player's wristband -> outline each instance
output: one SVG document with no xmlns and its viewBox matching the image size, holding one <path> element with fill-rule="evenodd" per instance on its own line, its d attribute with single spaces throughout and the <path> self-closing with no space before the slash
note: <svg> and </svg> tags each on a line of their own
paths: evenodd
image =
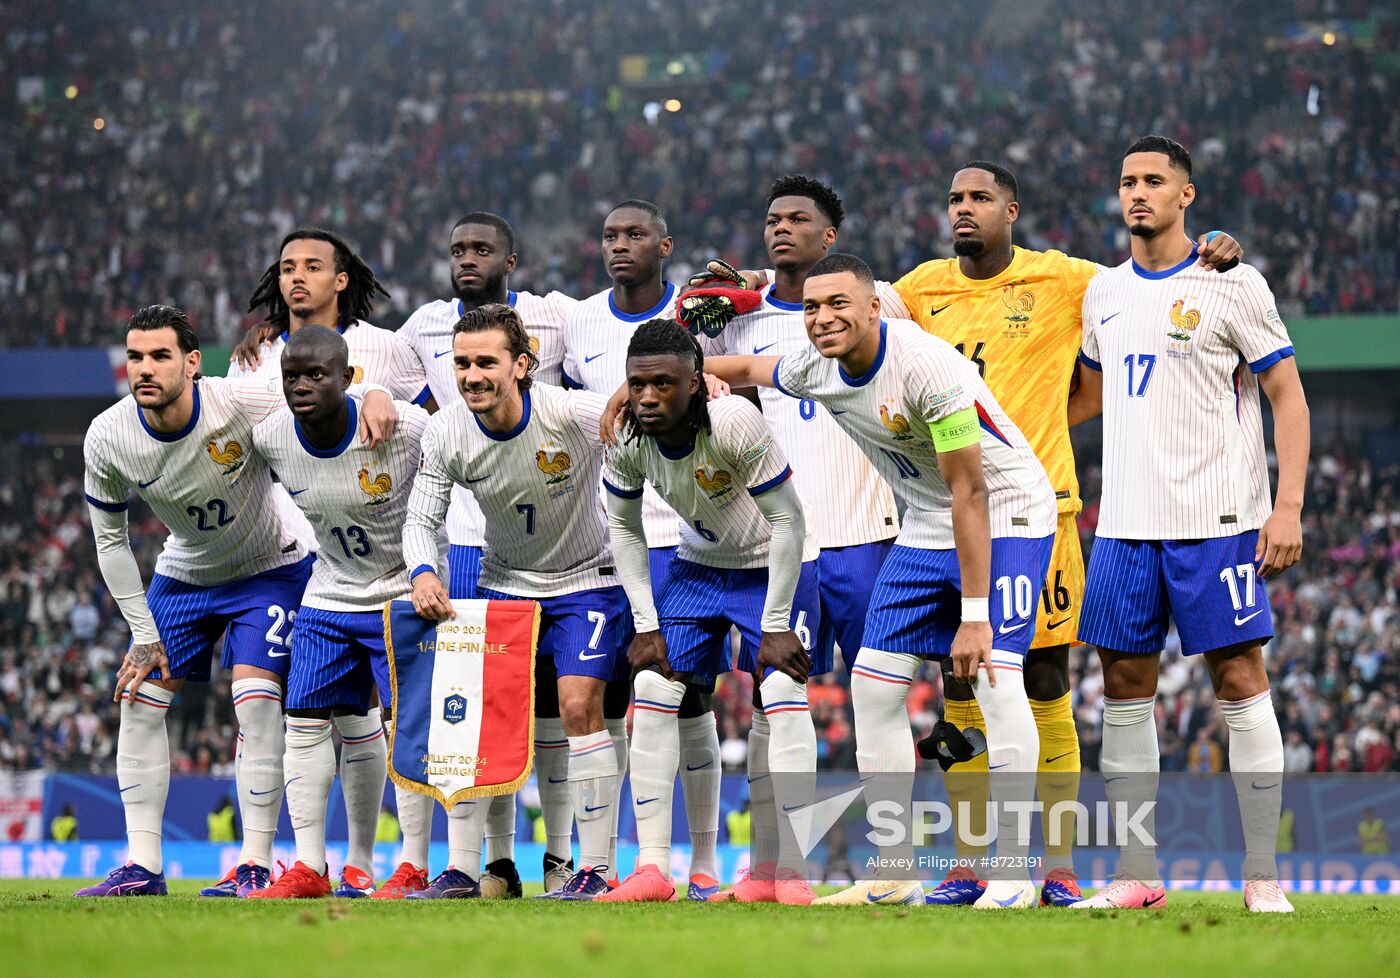
<svg viewBox="0 0 1400 978">
<path fill-rule="evenodd" d="M 961 602 L 961 621 L 968 622 L 989 623 L 989 601 L 988 597 L 976 598 L 962 597 Z"/>
</svg>

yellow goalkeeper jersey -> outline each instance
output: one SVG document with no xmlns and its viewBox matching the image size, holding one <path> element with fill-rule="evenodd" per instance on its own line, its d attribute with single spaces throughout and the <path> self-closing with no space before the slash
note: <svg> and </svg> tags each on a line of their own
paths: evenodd
<svg viewBox="0 0 1400 978">
<path fill-rule="evenodd" d="M 952 344 L 976 364 L 998 402 L 1024 434 L 1044 466 L 1056 493 L 1059 512 L 1077 513 L 1081 506 L 1067 419 L 1067 402 L 1082 335 L 1081 312 L 1085 289 L 1101 266 L 1054 251 L 1038 252 L 1015 247 L 1010 265 L 996 278 L 978 280 L 963 276 L 956 258 L 925 262 L 893 284 L 916 322 L 931 333 Z"/>
</svg>

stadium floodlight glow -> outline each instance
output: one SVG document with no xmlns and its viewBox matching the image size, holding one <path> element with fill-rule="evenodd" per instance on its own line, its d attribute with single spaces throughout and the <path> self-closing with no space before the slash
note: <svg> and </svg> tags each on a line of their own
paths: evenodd
<svg viewBox="0 0 1400 978">
<path fill-rule="evenodd" d="M 674 76 L 683 74 L 685 70 L 685 64 L 680 60 L 672 60 L 667 64 L 666 69 L 667 73 Z"/>
<path fill-rule="evenodd" d="M 65 97 L 70 100 L 76 99 L 79 93 L 78 86 L 71 84 L 65 88 Z"/>
<path fill-rule="evenodd" d="M 105 128 L 105 119 L 101 117 L 96 117 L 93 122 L 93 128 L 99 132 Z"/>
<path fill-rule="evenodd" d="M 680 111 L 682 104 L 679 99 L 672 98 L 667 100 L 664 104 L 666 111 L 674 113 Z"/>
<path fill-rule="evenodd" d="M 1323 33 L 1322 39 L 1324 44 L 1328 46 L 1333 46 L 1336 42 L 1336 34 L 1330 31 Z"/>
</svg>

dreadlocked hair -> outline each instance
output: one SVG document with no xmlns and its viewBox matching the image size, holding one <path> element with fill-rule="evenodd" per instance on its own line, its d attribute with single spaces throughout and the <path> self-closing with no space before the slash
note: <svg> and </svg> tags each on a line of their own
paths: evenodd
<svg viewBox="0 0 1400 978">
<path fill-rule="evenodd" d="M 279 246 L 278 257 L 264 273 L 249 301 L 248 311 L 266 308 L 265 324 L 274 334 L 288 329 L 290 312 L 280 290 L 280 254 L 290 242 L 298 240 L 319 240 L 331 244 L 334 250 L 336 271 L 348 275 L 347 287 L 338 294 L 337 325 L 343 328 L 370 316 L 375 297 L 390 298 L 389 294 L 378 280 L 369 266 L 337 234 L 318 228 L 299 228 L 288 234 Z"/>
<path fill-rule="evenodd" d="M 688 330 L 674 319 L 659 318 L 647 321 L 636 328 L 628 345 L 627 359 L 651 356 L 675 356 L 692 363 L 697 376 L 702 377 L 702 388 L 690 399 L 686 420 L 694 431 L 711 431 L 711 422 L 708 414 L 706 393 L 703 386 L 704 356 L 697 341 Z M 624 442 L 640 439 L 642 433 L 634 418 L 629 414 L 626 425 Z"/>
</svg>

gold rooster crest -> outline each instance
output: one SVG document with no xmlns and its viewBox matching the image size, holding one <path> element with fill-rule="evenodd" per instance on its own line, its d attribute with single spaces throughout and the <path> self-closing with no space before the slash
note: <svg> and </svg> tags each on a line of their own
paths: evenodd
<svg viewBox="0 0 1400 978">
<path fill-rule="evenodd" d="M 1023 323 L 1029 320 L 1029 313 L 1033 310 L 1035 299 L 1033 292 L 1025 288 L 1018 289 L 1015 284 L 1008 284 L 1002 288 L 1001 301 L 1011 314 L 1006 317 L 1007 321 L 1015 323 Z"/>
<path fill-rule="evenodd" d="M 698 486 L 712 499 L 720 498 L 733 490 L 732 477 L 727 471 L 717 470 L 712 474 L 703 466 L 695 469 L 695 479 Z"/>
<path fill-rule="evenodd" d="M 1173 328 L 1168 334 L 1171 339 L 1181 342 L 1189 342 L 1192 333 L 1198 326 L 1202 316 L 1197 309 L 1184 309 L 1186 299 L 1177 299 L 1172 305 L 1169 315 Z"/>
<path fill-rule="evenodd" d="M 392 477 L 387 473 L 380 473 L 372 481 L 369 477 L 369 468 L 360 468 L 358 475 L 358 484 L 363 492 L 370 497 L 369 506 L 378 505 L 388 501 L 392 490 Z"/>
<path fill-rule="evenodd" d="M 352 384 L 358 384 L 362 382 L 364 378 L 365 372 L 363 367 L 358 365 L 353 366 Z"/>
<path fill-rule="evenodd" d="M 536 454 L 536 463 L 539 470 L 547 476 L 546 485 L 552 485 L 565 481 L 570 478 L 569 469 L 571 465 L 571 458 L 567 452 L 541 449 Z"/>
<path fill-rule="evenodd" d="M 892 411 L 888 405 L 882 404 L 880 408 L 880 418 L 882 423 L 893 435 L 896 440 L 902 441 L 911 439 L 913 435 L 911 427 L 907 419 L 903 414 Z"/>
<path fill-rule="evenodd" d="M 211 459 L 223 468 L 224 474 L 229 475 L 240 469 L 246 460 L 242 446 L 235 440 L 229 440 L 221 449 L 216 440 L 207 442 L 207 451 Z"/>
<path fill-rule="evenodd" d="M 538 355 L 540 348 L 540 342 L 538 338 L 532 335 L 529 338 L 529 348 L 532 354 Z"/>
</svg>

